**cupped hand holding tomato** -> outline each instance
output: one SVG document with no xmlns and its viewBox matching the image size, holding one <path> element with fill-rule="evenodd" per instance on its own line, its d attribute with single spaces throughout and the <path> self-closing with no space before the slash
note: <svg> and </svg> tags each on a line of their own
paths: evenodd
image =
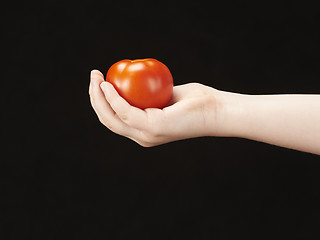
<svg viewBox="0 0 320 240">
<path fill-rule="evenodd" d="M 112 65 L 108 71 L 106 77 L 106 81 L 111 83 L 118 93 L 122 97 L 130 104 L 141 109 L 152 108 L 164 108 L 168 103 L 172 94 L 173 84 L 173 78 L 168 68 L 161 62 L 155 59 L 147 58 L 148 59 L 126 60 L 120 61 Z"/>
<path fill-rule="evenodd" d="M 162 66 L 159 75 L 153 74 L 157 71 L 142 72 L 147 69 L 147 62 L 141 61 L 132 61 L 125 60 L 122 65 L 115 65 L 115 75 L 108 71 L 106 82 L 102 73 L 96 70 L 91 71 L 91 80 L 89 91 L 91 103 L 100 121 L 113 132 L 129 138 L 143 146 L 148 147 L 183 139 L 204 136 L 218 136 L 241 137 L 312 153 L 319 154 L 319 129 L 317 124 L 320 118 L 319 108 L 320 96 L 316 95 L 251 95 L 233 93 L 222 91 L 197 83 L 193 83 L 177 86 L 170 90 L 171 82 L 171 76 Z M 130 69 L 131 63 L 143 63 L 135 66 Z M 300 118 L 304 113 L 312 117 L 306 118 Z M 167 103 L 172 89 L 172 95 L 168 104 Z M 291 127 L 283 127 L 284 122 Z M 142 96 L 139 91 L 144 92 Z"/>
<path fill-rule="evenodd" d="M 127 137 L 141 145 L 147 147 L 153 146 L 173 141 L 195 137 L 213 135 L 221 135 L 225 129 L 221 119 L 221 114 L 217 114 L 220 110 L 221 91 L 215 89 L 198 83 L 193 83 L 172 87 L 172 78 L 168 69 L 164 67 L 159 61 L 151 60 L 158 65 L 153 72 L 143 73 L 138 71 L 145 68 L 149 61 L 136 61 L 124 60 L 112 66 L 107 74 L 105 82 L 102 72 L 95 70 L 91 71 L 91 80 L 89 91 L 91 103 L 100 121 L 113 132 Z M 138 78 L 129 78 L 138 75 L 146 77 L 149 76 L 149 82 L 143 82 Z M 146 86 L 151 88 L 143 91 L 144 95 L 140 94 L 140 90 Z M 144 63 L 137 65 L 132 63 Z M 159 75 L 156 77 L 157 70 Z M 120 77 L 116 76 L 118 72 Z"/>
</svg>

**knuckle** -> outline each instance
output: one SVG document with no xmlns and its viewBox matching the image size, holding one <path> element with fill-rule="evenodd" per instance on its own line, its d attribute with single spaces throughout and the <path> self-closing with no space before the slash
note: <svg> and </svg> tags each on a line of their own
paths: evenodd
<svg viewBox="0 0 320 240">
<path fill-rule="evenodd" d="M 120 112 L 117 113 L 118 117 L 125 123 L 128 125 L 131 125 L 132 123 L 132 117 L 130 111 L 130 109 L 125 109 L 127 110 L 124 110 Z"/>
<path fill-rule="evenodd" d="M 202 84 L 196 82 L 192 82 L 188 84 L 192 89 L 197 90 L 201 89 L 202 88 Z"/>
<path fill-rule="evenodd" d="M 147 125 L 148 126 L 146 130 L 147 134 L 153 138 L 157 138 L 161 136 L 162 132 L 162 127 L 160 120 L 158 119 L 161 119 L 156 116 L 158 115 L 148 114 Z"/>
<path fill-rule="evenodd" d="M 148 144 L 140 145 L 145 148 L 150 148 L 155 146 L 155 144 L 154 144 L 146 143 Z"/>
<path fill-rule="evenodd" d="M 139 131 L 140 135 L 135 137 L 136 138 L 130 138 L 134 141 L 141 146 L 146 148 L 153 147 L 159 145 L 160 142 L 158 138 L 149 132 L 144 130 L 141 130 Z"/>
<path fill-rule="evenodd" d="M 148 131 L 151 138 L 152 139 L 158 139 L 163 136 L 163 129 L 161 125 L 162 124 L 157 123 L 157 121 L 154 121 L 152 125 L 150 125 L 150 127 Z"/>
<path fill-rule="evenodd" d="M 158 136 L 153 133 L 149 131 L 142 131 L 141 134 L 141 138 L 143 143 L 147 146 L 151 146 L 155 145 L 155 144 L 157 141 L 158 140 Z"/>
<path fill-rule="evenodd" d="M 193 91 L 193 96 L 196 97 L 203 97 L 208 95 L 207 91 L 205 91 L 205 89 L 198 88 Z"/>
<path fill-rule="evenodd" d="M 148 134 L 149 136 L 152 140 L 157 139 L 161 136 L 161 130 L 159 126 L 157 125 L 152 126 L 149 130 L 149 134 Z"/>
<path fill-rule="evenodd" d="M 127 122 L 128 122 L 129 118 L 129 117 L 128 113 L 124 112 L 122 112 L 118 114 L 119 117 L 122 121 Z"/>
<path fill-rule="evenodd" d="M 147 148 L 149 148 L 155 146 L 155 144 L 147 142 L 136 142 L 141 146 Z"/>
<path fill-rule="evenodd" d="M 192 82 L 188 84 L 193 87 L 198 87 L 200 84 L 196 82 Z"/>
<path fill-rule="evenodd" d="M 113 126 L 110 121 L 101 117 L 99 117 L 99 121 L 105 126 L 111 130 L 113 130 Z"/>
</svg>

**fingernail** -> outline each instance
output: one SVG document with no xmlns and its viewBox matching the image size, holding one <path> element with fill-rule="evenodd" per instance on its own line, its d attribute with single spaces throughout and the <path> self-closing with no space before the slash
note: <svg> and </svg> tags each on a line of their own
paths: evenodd
<svg viewBox="0 0 320 240">
<path fill-rule="evenodd" d="M 90 78 L 92 78 L 94 70 L 91 70 L 90 74 Z"/>
<path fill-rule="evenodd" d="M 93 85 L 93 69 L 90 73 L 90 81 Z"/>
</svg>

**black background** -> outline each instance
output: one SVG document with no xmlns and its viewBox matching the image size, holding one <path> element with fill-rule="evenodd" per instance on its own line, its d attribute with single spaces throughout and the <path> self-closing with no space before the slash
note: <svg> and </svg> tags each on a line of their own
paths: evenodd
<svg viewBox="0 0 320 240">
<path fill-rule="evenodd" d="M 320 51 L 319 10 L 314 6 L 299 2 L 254 4 L 234 2 L 186 2 L 176 3 L 169 1 L 106 1 L 102 2 L 86 1 L 44 1 L 40 3 L 13 2 L 1 9 L 1 17 L 4 67 L 2 71 L 2 133 L 1 182 L 1 239 L 133 239 L 234 239 L 238 238 L 255 239 L 319 239 L 320 209 L 320 191 L 319 156 L 287 149 L 243 139 L 206 137 L 176 142 L 152 148 L 143 148 L 128 139 L 114 134 L 100 124 L 90 105 L 88 91 L 90 70 L 96 68 L 106 73 L 111 64 L 124 58 L 131 59 L 151 57 L 162 61 L 170 68 L 176 85 L 191 82 L 199 82 L 222 90 L 252 94 L 291 93 L 320 93 Z"/>
</svg>

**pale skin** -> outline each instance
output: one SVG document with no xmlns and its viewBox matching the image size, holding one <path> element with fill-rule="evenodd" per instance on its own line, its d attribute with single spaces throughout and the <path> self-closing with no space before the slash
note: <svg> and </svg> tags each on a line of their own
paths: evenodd
<svg viewBox="0 0 320 240">
<path fill-rule="evenodd" d="M 173 87 L 172 97 L 167 107 L 160 109 L 151 108 L 143 110 L 130 105 L 120 96 L 110 83 L 106 82 L 102 73 L 97 70 L 92 70 L 89 91 L 91 103 L 101 123 L 114 132 L 130 139 L 145 147 L 150 147 L 174 141 L 190 138 L 205 136 L 236 137 L 249 139 L 320 155 L 320 95 L 302 94 L 253 95 L 234 93 L 223 91 L 197 83 L 191 83 Z"/>
</svg>

